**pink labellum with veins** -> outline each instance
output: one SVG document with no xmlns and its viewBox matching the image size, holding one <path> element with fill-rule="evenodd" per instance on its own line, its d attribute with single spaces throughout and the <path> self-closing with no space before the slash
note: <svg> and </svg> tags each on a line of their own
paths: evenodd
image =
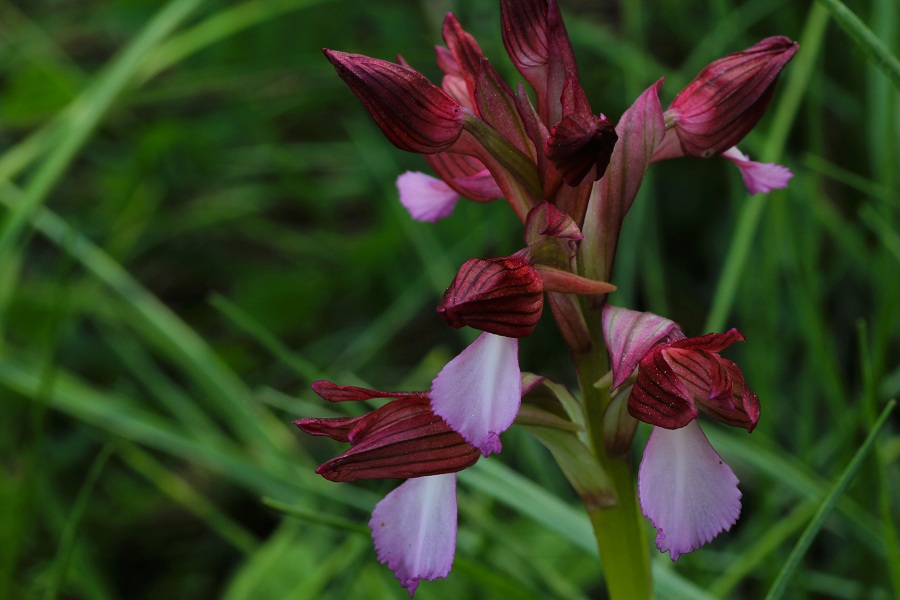
<svg viewBox="0 0 900 600">
<path fill-rule="evenodd" d="M 458 193 L 441 180 L 419 172 L 408 171 L 399 176 L 396 183 L 401 204 L 406 208 L 412 218 L 418 221 L 434 222 L 450 215 L 460 197 Z"/>
</svg>

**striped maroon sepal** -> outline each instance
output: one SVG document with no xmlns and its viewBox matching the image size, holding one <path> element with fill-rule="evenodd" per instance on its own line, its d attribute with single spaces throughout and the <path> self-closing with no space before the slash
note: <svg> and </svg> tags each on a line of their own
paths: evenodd
<svg viewBox="0 0 900 600">
<path fill-rule="evenodd" d="M 543 283 L 540 275 L 530 263 L 516 256 L 490 259 L 470 259 L 463 264 L 452 283 L 445 293 L 437 309 L 446 322 L 456 329 L 466 326 L 503 336 L 517 338 L 525 337 L 531 333 L 539 319 L 543 308 Z"/>
</svg>

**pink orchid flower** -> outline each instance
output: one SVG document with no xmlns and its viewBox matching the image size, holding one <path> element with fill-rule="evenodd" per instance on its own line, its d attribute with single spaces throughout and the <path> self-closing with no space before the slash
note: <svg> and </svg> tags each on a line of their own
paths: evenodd
<svg viewBox="0 0 900 600">
<path fill-rule="evenodd" d="M 613 388 L 620 386 L 638 370 L 626 407 L 633 417 L 654 426 L 644 452 L 638 475 L 638 490 L 642 511 L 658 532 L 656 544 L 661 552 L 668 552 L 673 561 L 683 554 L 695 550 L 732 526 L 741 514 L 740 494 L 737 477 L 711 446 L 696 420 L 700 410 L 724 423 L 752 431 L 759 419 L 759 399 L 746 384 L 739 367 L 717 354 L 733 343 L 745 339 L 735 328 L 724 334 L 713 333 L 699 338 L 686 338 L 676 324 L 659 316 L 606 305 L 603 314 L 603 327 L 613 365 Z"/>
<path fill-rule="evenodd" d="M 481 454 L 431 410 L 428 394 L 420 392 L 387 392 L 351 386 L 341 386 L 325 381 L 316 381 L 312 387 L 320 396 L 331 402 L 360 401 L 381 398 L 392 398 L 390 402 L 362 416 L 342 418 L 305 418 L 294 423 L 308 434 L 325 436 L 352 445 L 348 451 L 322 464 L 315 472 L 332 481 L 343 482 L 366 478 L 404 478 L 408 479 L 376 505 L 369 523 L 378 558 L 390 568 L 412 597 L 420 581 L 445 577 L 451 569 L 455 552 L 457 527 L 456 472 L 473 465 Z"/>
<path fill-rule="evenodd" d="M 518 339 L 530 335 L 542 314 L 544 292 L 603 294 L 616 289 L 608 283 L 588 280 L 568 272 L 543 265 L 531 265 L 528 249 L 512 256 L 492 259 L 471 259 L 464 263 L 444 295 L 437 309 L 446 322 L 455 328 L 470 326 L 484 332 L 469 346 L 445 366 L 433 381 L 430 395 L 434 412 L 439 415 L 468 442 L 480 449 L 485 456 L 501 450 L 499 435 L 511 426 L 518 412 L 522 396 L 521 377 L 518 360 Z M 563 237 L 574 235 L 564 224 L 555 223 L 543 229 Z"/>
</svg>

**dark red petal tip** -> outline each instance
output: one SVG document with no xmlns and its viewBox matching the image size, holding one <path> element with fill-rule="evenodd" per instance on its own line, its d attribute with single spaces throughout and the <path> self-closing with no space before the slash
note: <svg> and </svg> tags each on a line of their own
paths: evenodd
<svg viewBox="0 0 900 600">
<path fill-rule="evenodd" d="M 611 122 L 603 116 L 573 113 L 563 118 L 553 129 L 546 143 L 545 152 L 547 156 L 561 173 L 565 182 L 571 186 L 576 186 L 587 181 L 596 181 L 602 177 L 608 165 L 618 137 Z"/>
</svg>

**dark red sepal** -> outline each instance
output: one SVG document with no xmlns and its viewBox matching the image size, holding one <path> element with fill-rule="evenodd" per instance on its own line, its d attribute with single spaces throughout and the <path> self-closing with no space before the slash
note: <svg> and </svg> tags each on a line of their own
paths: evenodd
<svg viewBox="0 0 900 600">
<path fill-rule="evenodd" d="M 343 482 L 366 478 L 408 478 L 456 472 L 475 464 L 482 452 L 469 444 L 432 411 L 427 394 L 416 394 L 395 400 L 363 416 L 350 419 L 303 419 L 295 423 L 304 430 L 315 435 L 330 435 L 339 441 L 350 442 L 352 447 L 346 452 L 320 465 L 316 472 L 331 481 Z"/>
<path fill-rule="evenodd" d="M 746 384 L 742 373 L 735 363 L 721 357 L 718 353 L 735 342 L 745 339 L 735 328 L 723 334 L 712 333 L 698 338 L 687 338 L 656 346 L 649 351 L 639 363 L 637 378 L 628 401 L 628 412 L 639 420 L 668 429 L 679 429 L 698 416 L 698 408 L 721 422 L 752 431 L 759 419 L 760 409 L 758 397 Z"/>
<path fill-rule="evenodd" d="M 366 400 L 384 398 L 421 397 L 427 396 L 425 392 L 400 392 L 376 390 L 354 386 L 342 386 L 326 380 L 317 380 L 311 385 L 312 389 L 320 396 L 324 399 L 330 402 L 362 401 Z"/>
<path fill-rule="evenodd" d="M 508 337 L 520 338 L 530 334 L 539 320 L 543 306 L 543 286 L 541 276 L 529 262 L 516 256 L 502 258 L 486 259 L 470 259 L 464 263 L 444 295 L 437 309 L 446 322 L 456 329 L 466 326 Z"/>
<path fill-rule="evenodd" d="M 724 152 L 741 141 L 762 116 L 771 98 L 778 75 L 798 50 L 797 43 L 782 35 L 764 39 L 746 50 L 728 55 L 708 65 L 698 75 L 673 101 L 667 113 L 675 118 L 675 129 L 683 151 L 687 156 L 707 157 Z"/>
</svg>

